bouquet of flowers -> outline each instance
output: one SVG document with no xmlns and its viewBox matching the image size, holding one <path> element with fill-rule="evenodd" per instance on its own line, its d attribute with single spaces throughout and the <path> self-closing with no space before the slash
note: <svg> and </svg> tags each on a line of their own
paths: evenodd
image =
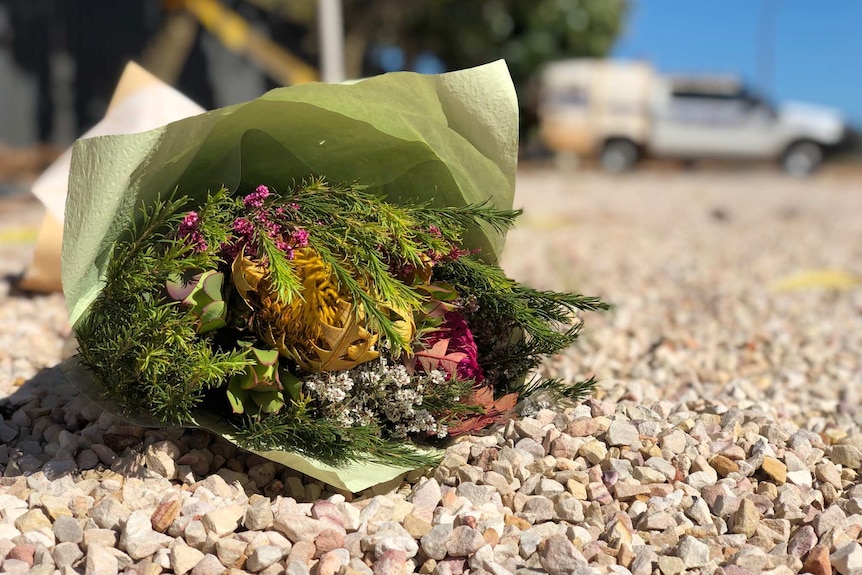
<svg viewBox="0 0 862 575">
<path fill-rule="evenodd" d="M 354 490 L 434 462 L 437 452 L 419 447 L 488 427 L 511 415 L 517 404 L 539 392 L 547 399 L 583 396 L 591 385 L 526 378 L 546 355 L 558 352 L 576 339 L 580 325 L 575 312 L 605 307 L 598 299 L 532 289 L 507 278 L 495 261 L 503 238 L 519 213 L 511 209 L 514 162 L 511 124 L 517 121 L 506 69 L 499 64 L 435 77 L 400 73 L 345 86 L 320 85 L 278 90 L 252 103 L 184 120 L 152 133 L 78 143 L 73 162 L 64 251 L 64 283 L 79 344 L 78 365 L 71 377 L 121 415 L 164 425 L 204 425 L 247 447 L 334 484 Z M 313 107 L 326 112 L 310 137 L 306 122 Z M 140 158 L 104 161 L 141 143 Z M 257 103 L 275 104 L 264 117 L 242 113 Z M 469 109 L 484 92 L 490 96 L 483 109 Z M 344 125 L 348 110 L 355 124 Z"/>
</svg>

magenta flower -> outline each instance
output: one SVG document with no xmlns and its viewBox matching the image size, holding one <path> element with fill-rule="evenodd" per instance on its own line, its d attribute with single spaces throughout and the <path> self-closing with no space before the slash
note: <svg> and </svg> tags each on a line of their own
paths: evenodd
<svg viewBox="0 0 862 575">
<path fill-rule="evenodd" d="M 268 187 L 264 185 L 259 185 L 253 193 L 246 195 L 243 200 L 244 204 L 247 209 L 257 208 L 258 209 L 263 207 L 264 201 L 270 194 Z"/>
<path fill-rule="evenodd" d="M 443 257 L 453 261 L 458 259 L 461 257 L 478 253 L 480 249 L 470 250 L 464 250 L 457 246 L 453 245 L 449 253 Z"/>
<path fill-rule="evenodd" d="M 225 260 L 229 262 L 235 259 L 239 254 L 241 250 L 241 246 L 237 244 L 233 243 L 229 243 L 225 242 L 227 243 L 222 243 L 219 250 L 220 254 Z"/>
<path fill-rule="evenodd" d="M 267 230 L 267 235 L 271 238 L 275 239 L 277 237 L 281 234 L 282 228 L 278 223 L 270 220 L 266 220 L 264 224 Z"/>
<path fill-rule="evenodd" d="M 299 248 L 303 248 L 308 246 L 308 237 L 309 235 L 306 229 L 299 228 L 294 231 L 291 236 L 295 247 Z"/>
<path fill-rule="evenodd" d="M 429 348 L 442 339 L 449 339 L 448 353 L 460 352 L 466 355 L 457 364 L 457 376 L 463 380 L 473 380 L 478 384 L 484 380 L 483 371 L 478 362 L 478 350 L 472 333 L 464 317 L 456 311 L 450 311 L 445 314 L 443 323 L 438 330 L 429 334 L 428 339 Z"/>
<path fill-rule="evenodd" d="M 181 237 L 185 237 L 199 230 L 199 214 L 195 211 L 189 211 L 183 219 L 179 227 L 178 234 Z"/>
<path fill-rule="evenodd" d="M 235 232 L 241 236 L 248 238 L 253 235 L 254 231 L 254 225 L 248 220 L 244 218 L 236 218 L 233 223 L 232 227 Z"/>
<path fill-rule="evenodd" d="M 232 224 L 232 228 L 237 237 L 228 244 L 221 245 L 221 253 L 226 259 L 233 260 L 242 250 L 249 257 L 255 257 L 256 251 L 254 241 L 255 227 L 253 223 L 245 218 L 236 218 Z"/>
<path fill-rule="evenodd" d="M 192 246 L 195 251 L 199 253 L 208 250 L 208 245 L 199 230 L 199 214 L 195 211 L 189 211 L 181 222 L 177 233 L 178 237 L 186 239 L 186 243 Z"/>
</svg>

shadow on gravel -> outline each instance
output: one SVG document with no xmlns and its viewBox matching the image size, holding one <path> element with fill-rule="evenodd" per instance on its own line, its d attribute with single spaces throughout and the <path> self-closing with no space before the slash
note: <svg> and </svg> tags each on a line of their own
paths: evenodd
<svg viewBox="0 0 862 575">
<path fill-rule="evenodd" d="M 66 377 L 58 365 L 43 370 L 0 401 L 0 483 L 10 486 L 25 478 L 27 483 L 50 481 L 79 481 L 113 479 L 123 484 L 132 479 L 162 484 L 193 486 L 202 482 L 212 490 L 242 489 L 246 495 L 289 496 L 300 502 L 310 502 L 339 493 L 349 500 L 356 499 L 357 495 L 341 491 L 245 450 L 205 430 L 184 428 L 147 428 L 129 424 L 109 413 L 83 395 Z M 358 496 L 374 496 L 378 492 L 373 489 Z"/>
</svg>

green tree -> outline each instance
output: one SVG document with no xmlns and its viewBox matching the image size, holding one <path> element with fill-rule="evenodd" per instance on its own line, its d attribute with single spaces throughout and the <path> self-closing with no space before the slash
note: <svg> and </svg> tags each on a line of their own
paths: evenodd
<svg viewBox="0 0 862 575">
<path fill-rule="evenodd" d="M 620 31 L 626 6 L 624 0 L 495 0 L 475 1 L 453 0 L 430 0 L 422 3 L 421 7 L 410 10 L 398 42 L 411 55 L 417 49 L 434 51 L 451 69 L 476 65 L 499 58 L 505 58 L 517 82 L 522 83 L 545 61 L 571 57 L 600 57 L 606 55 Z M 364 3 L 364 0 L 348 0 L 348 3 Z"/>
<path fill-rule="evenodd" d="M 395 43 L 405 50 L 407 68 L 411 67 L 412 61 L 421 51 L 434 52 L 450 70 L 473 66 L 504 57 L 509 67 L 521 101 L 523 136 L 527 136 L 535 121 L 535 92 L 530 81 L 545 62 L 572 57 L 605 57 L 620 33 L 627 8 L 627 0 L 494 0 L 476 1 L 454 0 L 431 0 L 422 3 L 421 8 L 411 6 Z M 366 0 L 347 0 L 347 4 L 367 4 Z"/>
<path fill-rule="evenodd" d="M 474 66 L 502 58 L 507 61 L 521 100 L 525 128 L 532 124 L 534 100 L 528 84 L 544 62 L 573 57 L 602 57 L 607 54 L 621 31 L 628 4 L 627 0 L 343 0 L 348 77 L 359 77 L 380 71 L 369 68 L 367 54 L 375 46 L 399 46 L 405 54 L 404 69 L 412 69 L 416 58 L 424 52 L 434 53 L 451 70 Z M 310 32 L 308 48 L 312 51 L 316 45 L 315 0 L 249 0 L 287 18 L 305 23 Z"/>
</svg>

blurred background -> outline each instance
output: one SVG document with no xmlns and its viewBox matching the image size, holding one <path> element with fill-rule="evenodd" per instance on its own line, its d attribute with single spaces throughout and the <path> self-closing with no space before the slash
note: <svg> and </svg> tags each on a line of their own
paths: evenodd
<svg viewBox="0 0 862 575">
<path fill-rule="evenodd" d="M 272 87 L 321 80 L 334 82 L 398 70 L 434 73 L 506 59 L 520 97 L 521 150 L 515 204 L 526 212 L 509 236 L 502 264 L 509 275 L 535 287 L 597 295 L 617 306 L 612 313 L 589 318 L 582 342 L 555 363 L 548 375 L 574 381 L 596 373 L 610 397 L 717 398 L 725 387 L 731 402 L 768 397 L 779 410 L 812 419 L 808 428 L 819 432 L 836 413 L 859 413 L 862 391 L 862 228 L 857 219 L 862 210 L 862 65 L 862 0 L 387 0 L 0 0 L 0 337 L 0 381 L 23 381 L 40 368 L 56 364 L 68 328 L 61 294 L 30 298 L 11 286 L 37 244 L 56 247 L 45 268 L 58 282 L 60 231 L 51 240 L 41 206 L 26 192 L 34 178 L 68 145 L 102 118 L 126 63 L 132 59 L 206 109 L 253 99 Z"/>
<path fill-rule="evenodd" d="M 101 119 L 125 64 L 132 59 L 207 109 L 249 100 L 274 87 L 315 80 L 337 81 L 404 69 L 434 74 L 505 58 L 520 94 L 523 159 L 555 159 L 558 166 L 595 166 L 614 173 L 664 164 L 685 168 L 721 160 L 769 162 L 794 175 L 807 175 L 829 160 L 851 164 L 860 157 L 857 126 L 862 125 L 862 69 L 855 60 L 862 51 L 862 4 L 854 0 L 831 0 L 828 4 L 797 0 L 728 0 L 687 3 L 659 0 L 208 0 L 0 0 L 0 180 L 16 183 L 36 174 L 62 149 Z"/>
</svg>

